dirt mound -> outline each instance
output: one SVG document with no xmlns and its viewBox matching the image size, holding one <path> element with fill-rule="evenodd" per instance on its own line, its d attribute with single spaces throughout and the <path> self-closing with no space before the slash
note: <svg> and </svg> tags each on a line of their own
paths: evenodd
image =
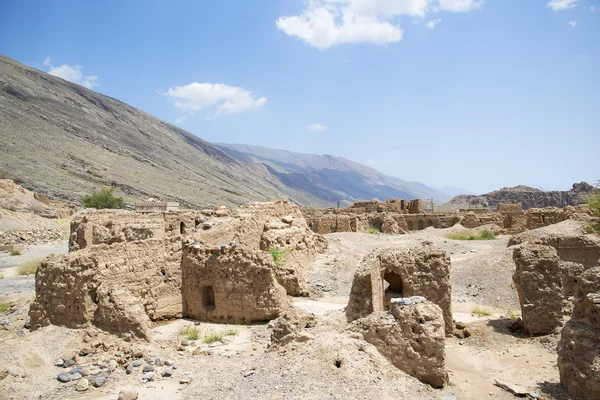
<svg viewBox="0 0 600 400">
<path fill-rule="evenodd" d="M 28 212 L 38 215 L 45 218 L 63 218 L 74 214 L 75 204 L 50 200 L 48 196 L 32 192 L 15 183 L 9 179 L 0 179 L 0 207 L 11 211 Z"/>
</svg>

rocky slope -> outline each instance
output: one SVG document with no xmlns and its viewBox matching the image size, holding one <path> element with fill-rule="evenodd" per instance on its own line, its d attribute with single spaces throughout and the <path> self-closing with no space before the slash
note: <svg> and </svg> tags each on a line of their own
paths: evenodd
<svg viewBox="0 0 600 400">
<path fill-rule="evenodd" d="M 478 195 L 460 195 L 455 197 L 440 208 L 450 208 L 454 209 L 463 208 L 490 208 L 495 209 L 499 203 L 510 204 L 522 203 L 523 209 L 547 207 L 562 207 L 568 205 L 575 205 L 582 204 L 586 196 L 592 193 L 595 189 L 594 187 L 585 182 L 573 184 L 572 189 L 568 191 L 544 191 L 534 188 L 526 186 L 518 186 L 510 188 L 504 188 L 486 194 Z"/>
<path fill-rule="evenodd" d="M 331 203 L 339 201 L 344 203 L 375 198 L 384 201 L 388 198 L 405 198 L 409 199 L 420 198 L 433 198 L 437 201 L 449 200 L 448 196 L 435 189 L 418 182 L 410 182 L 386 175 L 374 169 L 347 159 L 330 155 L 319 155 L 298 153 L 259 146 L 219 143 L 215 145 L 237 159 L 266 165 L 270 172 L 277 177 L 289 187 L 320 197 Z"/>
<path fill-rule="evenodd" d="M 348 200 L 393 197 L 432 197 L 426 185 L 412 184 L 385 176 L 370 168 L 346 160 L 330 157 L 335 162 L 319 171 L 297 168 L 283 169 L 261 159 L 228 153 L 190 133 L 117 100 L 97 93 L 84 87 L 41 72 L 0 55 L 0 169 L 32 191 L 48 194 L 53 197 L 77 202 L 85 195 L 102 186 L 111 186 L 130 203 L 150 197 L 179 202 L 185 207 L 212 207 L 216 204 L 234 205 L 254 201 L 288 198 L 304 205 L 322 206 L 333 205 L 339 200 Z M 332 164 L 352 165 L 343 168 Z"/>
</svg>

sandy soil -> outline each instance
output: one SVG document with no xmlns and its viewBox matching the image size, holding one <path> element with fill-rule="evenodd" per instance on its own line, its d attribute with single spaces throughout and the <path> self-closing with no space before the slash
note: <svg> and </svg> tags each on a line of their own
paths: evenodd
<svg viewBox="0 0 600 400">
<path fill-rule="evenodd" d="M 511 278 L 514 268 L 506 235 L 494 241 L 478 242 L 452 241 L 444 236 L 461 227 L 438 230 L 431 228 L 408 235 L 373 235 L 358 233 L 339 233 L 327 235 L 330 248 L 305 270 L 313 296 L 293 299 L 294 306 L 314 313 L 321 321 L 315 337 L 306 344 L 271 350 L 268 325 L 234 326 L 204 323 L 196 325 L 201 335 L 233 329 L 237 334 L 224 337 L 222 342 L 209 345 L 199 340 L 191 346 L 181 347 L 179 332 L 182 325 L 194 325 L 194 321 L 180 320 L 158 325 L 153 330 L 154 342 L 130 344 L 144 349 L 147 356 L 174 361 L 173 377 L 143 383 L 141 366 L 128 376 L 122 368 L 117 368 L 102 387 L 82 393 L 75 391 L 75 383 L 60 384 L 55 378 L 62 369 L 52 364 L 68 350 L 81 347 L 83 332 L 52 326 L 32 333 L 22 327 L 26 323 L 27 300 L 14 305 L 10 315 L 0 315 L 0 369 L 18 368 L 18 376 L 8 375 L 0 381 L 0 398 L 14 399 L 41 396 L 46 399 L 70 398 L 93 399 L 115 399 L 120 389 L 134 388 L 142 399 L 182 399 L 186 398 L 231 399 L 257 398 L 284 399 L 360 398 L 369 399 L 514 399 L 513 395 L 493 385 L 495 379 L 522 386 L 546 399 L 567 399 L 559 384 L 555 349 L 558 336 L 552 335 L 539 338 L 524 338 L 506 329 L 507 315 L 518 310 L 517 296 Z M 435 390 L 396 369 L 370 347 L 364 352 L 353 350 L 355 342 L 344 330 L 343 309 L 347 302 L 354 272 L 365 254 L 378 247 L 396 247 L 407 248 L 420 245 L 425 241 L 430 241 L 441 247 L 450 255 L 452 262 L 453 308 L 455 320 L 467 323 L 473 335 L 466 339 L 446 338 L 446 363 L 452 384 L 443 390 Z M 46 251 L 65 251 L 60 247 L 28 248 L 23 257 L 42 254 Z M 92 365 L 99 362 L 97 354 L 78 358 L 79 365 Z M 476 306 L 486 307 L 492 315 L 482 316 L 471 313 Z M 7 255 L 0 255 L 3 272 L 11 268 Z M 0 281 L 1 296 L 16 296 L 6 292 L 6 281 L 11 277 Z M 333 367 L 335 357 L 345 360 L 342 368 Z M 105 354 L 117 354 L 119 346 L 114 343 Z M 193 378 L 189 384 L 179 384 L 185 378 Z M 19 293 L 19 297 L 28 297 L 26 293 Z"/>
</svg>

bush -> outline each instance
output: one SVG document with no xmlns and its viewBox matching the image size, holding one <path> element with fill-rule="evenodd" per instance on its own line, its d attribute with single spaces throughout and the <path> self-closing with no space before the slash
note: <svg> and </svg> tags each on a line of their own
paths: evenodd
<svg viewBox="0 0 600 400">
<path fill-rule="evenodd" d="M 109 188 L 104 188 L 84 197 L 82 200 L 84 205 L 89 208 L 106 209 L 125 209 L 125 204 L 123 198 L 114 196 L 113 189 Z"/>
<path fill-rule="evenodd" d="M 18 256 L 22 254 L 19 250 L 11 250 L 9 253 L 10 256 Z"/>
<path fill-rule="evenodd" d="M 216 342 L 222 341 L 225 335 L 224 333 L 219 331 L 220 332 L 212 332 L 204 336 L 203 341 L 203 343 L 208 344 L 210 344 Z"/>
<path fill-rule="evenodd" d="M 371 234 L 376 234 L 380 233 L 380 231 L 377 227 L 371 226 L 366 230 L 366 233 Z"/>
<path fill-rule="evenodd" d="M 285 258 L 292 250 L 292 249 L 287 248 L 280 250 L 275 248 L 271 248 L 270 247 L 269 252 L 273 259 L 275 265 L 278 266 L 282 266 Z"/>
<path fill-rule="evenodd" d="M 492 232 L 488 230 L 482 230 L 481 232 L 475 233 L 471 231 L 466 231 L 451 233 L 446 236 L 448 238 L 454 240 L 495 240 L 497 239 L 496 235 Z"/>
<path fill-rule="evenodd" d="M 188 340 L 198 340 L 200 335 L 199 329 L 195 326 L 190 325 L 186 325 L 186 326 L 181 327 L 178 334 L 184 337 Z"/>
<path fill-rule="evenodd" d="M 17 267 L 17 274 L 20 275 L 31 275 L 35 274 L 38 268 L 41 263 L 41 259 L 31 259 L 24 262 Z"/>
<path fill-rule="evenodd" d="M 0 280 L 4 279 L 4 275 L 0 273 Z"/>
<path fill-rule="evenodd" d="M 585 201 L 588 205 L 593 215 L 600 218 L 600 182 L 596 184 L 596 189 L 594 193 L 586 197 Z M 593 233 L 600 234 L 600 223 L 595 223 L 586 227 L 586 233 Z"/>
</svg>

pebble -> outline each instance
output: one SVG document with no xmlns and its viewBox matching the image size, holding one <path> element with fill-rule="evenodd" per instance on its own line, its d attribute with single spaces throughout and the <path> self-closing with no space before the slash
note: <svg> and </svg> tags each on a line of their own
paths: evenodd
<svg viewBox="0 0 600 400">
<path fill-rule="evenodd" d="M 78 380 L 79 380 L 83 377 L 82 376 L 79 372 L 75 372 L 77 373 L 71 374 L 71 377 L 73 381 Z"/>
<path fill-rule="evenodd" d="M 117 361 L 113 359 L 111 359 L 108 363 L 108 368 L 109 372 L 112 372 L 116 369 L 117 365 Z"/>
<path fill-rule="evenodd" d="M 62 367 L 64 362 L 62 359 L 58 359 L 54 361 L 54 365 L 58 367 Z"/>
<path fill-rule="evenodd" d="M 174 366 L 174 361 L 170 360 L 165 360 L 165 365 L 170 366 Z"/>
<path fill-rule="evenodd" d="M 90 378 L 90 382 L 93 386 L 98 387 L 99 387 L 103 386 L 106 382 L 107 378 L 107 374 L 101 373 L 100 375 L 94 376 Z"/>
<path fill-rule="evenodd" d="M 143 371 L 145 373 L 151 372 L 154 371 L 154 367 L 148 364 L 144 366 Z"/>
<path fill-rule="evenodd" d="M 125 370 L 126 370 L 126 374 L 131 374 L 133 372 L 133 368 L 132 364 L 128 364 Z"/>
<path fill-rule="evenodd" d="M 182 384 L 190 384 L 192 380 L 190 377 L 188 377 L 180 379 L 179 383 Z"/>
<path fill-rule="evenodd" d="M 182 339 L 181 344 L 183 346 L 189 346 L 189 341 L 186 339 Z"/>
<path fill-rule="evenodd" d="M 138 367 L 142 365 L 142 360 L 138 359 L 132 362 L 132 366 L 134 367 Z"/>
<path fill-rule="evenodd" d="M 64 360 L 62 365 L 64 368 L 68 368 L 76 364 L 74 360 L 70 359 L 68 360 Z"/>
<path fill-rule="evenodd" d="M 154 361 L 154 365 L 159 366 L 163 366 L 165 364 L 163 360 L 159 358 L 156 358 Z"/>
<path fill-rule="evenodd" d="M 173 373 L 172 369 L 170 368 L 166 368 L 168 369 L 163 370 L 161 374 L 164 377 L 171 377 Z"/>
<path fill-rule="evenodd" d="M 75 388 L 78 391 L 85 391 L 87 390 L 89 386 L 89 382 L 87 379 L 83 378 L 84 379 L 79 380 Z"/>
<path fill-rule="evenodd" d="M 57 378 L 59 381 L 64 383 L 68 382 L 72 380 L 72 376 L 70 374 L 64 373 L 60 373 Z"/>
</svg>

